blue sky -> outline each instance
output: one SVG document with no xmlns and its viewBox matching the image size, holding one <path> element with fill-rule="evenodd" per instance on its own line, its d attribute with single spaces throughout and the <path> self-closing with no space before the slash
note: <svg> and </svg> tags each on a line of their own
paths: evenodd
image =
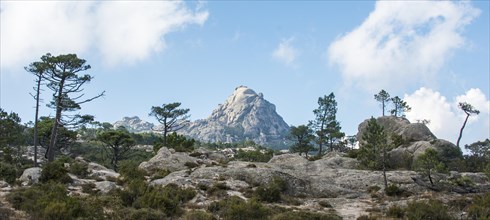
<svg viewBox="0 0 490 220">
<path fill-rule="evenodd" d="M 149 2 L 111 1 L 102 2 L 80 1 L 35 1 L 1 1 L 1 73 L 0 108 L 19 113 L 25 123 L 33 119 L 34 101 L 29 94 L 34 86 L 33 77 L 22 68 L 49 51 L 53 54 L 76 53 L 93 67 L 87 72 L 96 78 L 86 86 L 87 96 L 105 90 L 105 97 L 82 106 L 82 113 L 94 114 L 98 121 L 114 122 L 125 116 L 139 116 L 145 120 L 155 122 L 148 116 L 151 106 L 177 101 L 190 110 L 192 120 L 205 118 L 241 84 L 263 93 L 266 99 L 276 105 L 277 111 L 288 124 L 299 125 L 311 120 L 318 97 L 334 92 L 338 103 L 338 117 L 346 134 L 355 134 L 359 123 L 371 116 L 379 116 L 382 112 L 372 95 L 383 89 L 406 100 L 413 107 L 406 117 L 411 120 L 426 119 L 431 120 L 429 127 L 439 137 L 454 142 L 464 118 L 463 112 L 457 108 L 457 102 L 466 101 L 478 108 L 482 114 L 471 118 L 461 142 L 469 143 L 489 137 L 490 86 L 489 1 L 459 2 L 443 2 L 297 1 L 213 1 L 205 2 L 153 1 Z M 43 108 L 42 115 L 54 115 L 51 109 Z M 43 97 L 46 103 L 51 98 L 47 89 Z"/>
</svg>

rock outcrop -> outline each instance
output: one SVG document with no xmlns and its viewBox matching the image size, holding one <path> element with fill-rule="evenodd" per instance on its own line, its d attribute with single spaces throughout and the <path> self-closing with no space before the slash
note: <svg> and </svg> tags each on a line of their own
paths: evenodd
<svg viewBox="0 0 490 220">
<path fill-rule="evenodd" d="M 42 169 L 39 167 L 33 167 L 24 170 L 22 175 L 17 179 L 22 182 L 22 185 L 30 185 L 36 183 L 38 183 L 40 178 Z"/>
<path fill-rule="evenodd" d="M 121 120 L 114 123 L 113 124 L 114 128 L 117 128 L 121 126 L 126 128 L 129 132 L 137 133 L 142 132 L 152 132 L 152 129 L 155 125 L 152 123 L 141 120 L 139 117 L 135 116 L 131 117 L 125 117 Z"/>
<path fill-rule="evenodd" d="M 405 167 L 410 166 L 415 162 L 419 155 L 423 154 L 427 148 L 432 148 L 439 152 L 445 160 L 450 160 L 455 158 L 460 154 L 460 150 L 452 143 L 442 139 L 438 139 L 430 130 L 427 126 L 421 123 L 410 123 L 410 121 L 402 117 L 388 116 L 376 118 L 377 123 L 382 126 L 387 134 L 392 138 L 392 135 L 397 135 L 402 138 L 398 146 L 394 146 L 394 149 L 388 152 L 389 156 L 388 161 L 390 167 Z M 358 128 L 357 137 L 361 144 L 363 140 L 362 138 L 367 129 L 368 120 L 366 120 L 360 124 Z"/>
<path fill-rule="evenodd" d="M 275 106 L 271 103 L 265 100 L 262 93 L 258 94 L 251 89 L 244 86 L 240 86 L 235 89 L 233 94 L 222 104 L 218 106 L 207 119 L 199 120 L 191 123 L 184 129 L 179 132 L 196 139 L 206 142 L 222 142 L 227 143 L 238 142 L 246 140 L 251 140 L 262 145 L 283 144 L 286 135 L 289 130 L 287 123 L 277 114 Z"/>
</svg>

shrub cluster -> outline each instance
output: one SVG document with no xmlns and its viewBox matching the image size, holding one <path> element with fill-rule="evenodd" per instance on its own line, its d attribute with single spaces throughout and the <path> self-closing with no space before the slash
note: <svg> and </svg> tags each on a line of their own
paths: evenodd
<svg viewBox="0 0 490 220">
<path fill-rule="evenodd" d="M 8 201 L 12 204 L 14 208 L 25 211 L 30 215 L 32 219 L 67 219 L 84 218 L 91 219 L 102 218 L 104 215 L 102 208 L 96 202 L 83 200 L 67 196 L 67 188 L 61 183 L 50 182 L 48 183 L 36 185 L 26 189 L 20 189 L 11 193 L 7 197 Z"/>
<path fill-rule="evenodd" d="M 10 184 L 13 184 L 15 181 L 17 177 L 18 173 L 18 171 L 16 167 L 10 164 L 2 162 L 0 162 L 0 180 L 4 180 L 6 182 Z"/>
<path fill-rule="evenodd" d="M 68 175 L 68 170 L 64 165 L 63 160 L 55 160 L 57 161 L 50 162 L 43 165 L 41 173 L 39 180 L 39 182 L 44 183 L 51 182 L 49 181 L 60 183 L 68 183 L 72 182 L 72 180 Z"/>
<path fill-rule="evenodd" d="M 287 190 L 287 182 L 282 179 L 278 177 L 273 177 L 272 181 L 270 181 L 267 185 L 259 186 L 254 193 L 254 197 L 258 199 L 259 201 L 270 202 L 270 203 L 275 202 L 279 202 L 281 199 L 281 193 Z"/>
<path fill-rule="evenodd" d="M 393 206 L 388 209 L 387 214 L 389 217 L 404 218 L 411 220 L 422 219 L 449 220 L 454 219 L 448 212 L 448 208 L 441 202 L 437 200 L 430 200 L 426 201 L 416 201 L 410 202 L 406 208 L 402 208 L 397 206 Z"/>
<path fill-rule="evenodd" d="M 258 149 L 251 151 L 244 151 L 240 149 L 235 155 L 234 158 L 238 160 L 252 162 L 268 162 L 273 156 L 273 151 L 271 150 L 262 149 Z"/>
</svg>

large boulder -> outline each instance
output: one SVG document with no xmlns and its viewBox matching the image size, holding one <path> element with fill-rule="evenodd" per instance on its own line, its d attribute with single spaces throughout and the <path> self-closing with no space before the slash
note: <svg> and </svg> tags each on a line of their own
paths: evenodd
<svg viewBox="0 0 490 220">
<path fill-rule="evenodd" d="M 28 185 L 36 183 L 38 183 L 41 175 L 42 168 L 38 167 L 34 167 L 24 170 L 24 171 L 22 175 L 17 179 L 22 182 L 22 185 Z"/>
<path fill-rule="evenodd" d="M 120 174 L 99 164 L 91 162 L 88 165 L 88 170 L 89 174 L 88 176 L 92 178 L 99 178 L 104 180 L 113 179 L 117 179 L 120 175 Z"/>
<path fill-rule="evenodd" d="M 433 134 L 427 126 L 421 123 L 411 123 L 408 119 L 400 117 L 390 116 L 384 116 L 376 119 L 377 123 L 381 125 L 385 130 L 389 134 L 393 134 L 400 135 L 404 141 L 410 142 L 421 141 L 430 141 L 436 139 L 435 135 Z M 364 133 L 366 132 L 367 126 L 369 119 L 367 119 L 358 126 L 358 130 L 357 139 L 361 141 Z"/>
<path fill-rule="evenodd" d="M 189 154 L 184 152 L 176 152 L 172 149 L 169 149 L 165 147 L 162 147 L 153 158 L 146 162 L 142 162 L 139 166 L 139 168 L 148 172 L 152 172 L 158 170 L 167 170 L 171 172 L 189 169 L 196 165 L 200 165 L 205 164 L 207 165 L 218 164 L 218 162 L 207 159 L 202 159 L 194 157 L 189 156 Z"/>
</svg>

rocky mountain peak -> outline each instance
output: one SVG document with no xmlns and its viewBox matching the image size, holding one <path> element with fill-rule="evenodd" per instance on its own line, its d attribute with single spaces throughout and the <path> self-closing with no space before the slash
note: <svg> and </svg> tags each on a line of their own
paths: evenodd
<svg viewBox="0 0 490 220">
<path fill-rule="evenodd" d="M 138 116 L 134 116 L 132 117 L 125 117 L 121 120 L 114 123 L 113 124 L 114 128 L 116 128 L 122 126 L 126 128 L 129 132 L 150 132 L 155 124 L 141 120 Z"/>
<path fill-rule="evenodd" d="M 252 140 L 257 143 L 262 144 L 276 144 L 284 141 L 284 138 L 290 127 L 284 121 L 281 116 L 277 114 L 275 105 L 265 100 L 262 93 L 257 93 L 253 90 L 245 86 L 239 86 L 234 91 L 225 101 L 217 107 L 207 119 L 196 121 L 192 123 L 185 129 L 181 133 L 206 142 L 238 142 L 246 140 Z"/>
</svg>

